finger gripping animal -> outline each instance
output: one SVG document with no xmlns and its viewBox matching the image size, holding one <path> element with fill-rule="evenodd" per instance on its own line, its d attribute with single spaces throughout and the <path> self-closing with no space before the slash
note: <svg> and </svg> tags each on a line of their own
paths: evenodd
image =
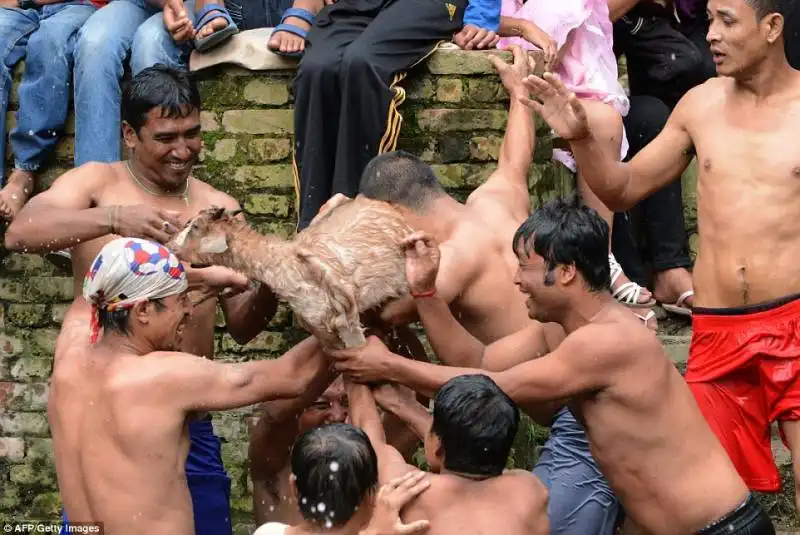
<svg viewBox="0 0 800 535">
<path fill-rule="evenodd" d="M 301 325 L 319 338 L 323 346 L 330 348 L 356 347 L 366 342 L 360 314 L 408 293 L 402 241 L 413 231 L 394 208 L 386 202 L 358 198 L 339 203 L 317 218 L 310 226 L 287 241 L 277 236 L 260 234 L 233 213 L 217 207 L 206 209 L 193 218 L 167 246 L 182 260 L 191 263 L 229 267 L 269 286 L 278 298 L 288 303 Z"/>
</svg>

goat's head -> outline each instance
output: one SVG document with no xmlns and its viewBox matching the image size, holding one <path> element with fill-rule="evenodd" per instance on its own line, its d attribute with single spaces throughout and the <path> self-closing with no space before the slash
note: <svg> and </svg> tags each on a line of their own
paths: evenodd
<svg viewBox="0 0 800 535">
<path fill-rule="evenodd" d="M 181 260 L 194 263 L 205 263 L 215 255 L 225 253 L 228 249 L 228 237 L 235 221 L 234 217 L 239 214 L 242 210 L 230 211 L 220 207 L 213 206 L 200 212 L 186 224 L 183 230 L 172 239 L 168 246 Z"/>
</svg>

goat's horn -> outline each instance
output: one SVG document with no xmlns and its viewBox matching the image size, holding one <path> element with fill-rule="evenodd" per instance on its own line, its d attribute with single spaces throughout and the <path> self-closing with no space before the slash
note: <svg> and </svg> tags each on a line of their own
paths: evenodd
<svg viewBox="0 0 800 535">
<path fill-rule="evenodd" d="M 234 217 L 242 213 L 243 211 L 241 208 L 236 210 L 230 211 L 226 211 L 226 214 L 230 216 L 230 217 Z"/>
<path fill-rule="evenodd" d="M 212 219 L 218 219 L 222 217 L 225 212 L 225 211 L 224 207 L 221 207 L 213 206 L 212 209 L 213 210 L 212 215 Z"/>
</svg>

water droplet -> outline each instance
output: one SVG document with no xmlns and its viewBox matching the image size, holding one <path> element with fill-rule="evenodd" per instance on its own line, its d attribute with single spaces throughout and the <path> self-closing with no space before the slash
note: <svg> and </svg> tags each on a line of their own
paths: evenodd
<svg viewBox="0 0 800 535">
<path fill-rule="evenodd" d="M 317 504 L 317 510 L 320 512 L 324 512 L 326 509 L 326 504 L 321 502 L 322 503 Z"/>
<path fill-rule="evenodd" d="M 339 463 L 336 461 L 332 461 L 330 464 L 330 470 L 333 472 L 337 472 L 339 468 Z"/>
</svg>

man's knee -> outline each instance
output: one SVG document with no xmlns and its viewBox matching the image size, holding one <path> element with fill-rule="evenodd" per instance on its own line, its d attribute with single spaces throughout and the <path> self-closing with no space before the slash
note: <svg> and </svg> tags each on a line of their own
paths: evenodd
<svg viewBox="0 0 800 535">
<path fill-rule="evenodd" d="M 122 62 L 127 53 L 125 42 L 121 39 L 114 29 L 101 24 L 94 24 L 91 17 L 87 22 L 78 32 L 74 50 L 76 66 L 80 66 L 83 69 L 88 68 L 92 70 L 103 69 L 109 67 L 117 67 L 121 76 L 122 68 Z"/>
<path fill-rule="evenodd" d="M 142 70 L 158 63 L 177 68 L 182 66 L 180 59 L 181 47 L 175 43 L 165 26 L 161 14 L 157 14 L 148 19 L 137 30 L 132 41 L 130 63 L 132 74 L 136 75 Z"/>
<path fill-rule="evenodd" d="M 367 74 L 375 68 L 375 59 L 373 53 L 365 46 L 361 45 L 357 42 L 352 44 L 345 50 L 340 67 L 340 76 L 343 80 L 348 77 L 360 77 Z"/>
</svg>

